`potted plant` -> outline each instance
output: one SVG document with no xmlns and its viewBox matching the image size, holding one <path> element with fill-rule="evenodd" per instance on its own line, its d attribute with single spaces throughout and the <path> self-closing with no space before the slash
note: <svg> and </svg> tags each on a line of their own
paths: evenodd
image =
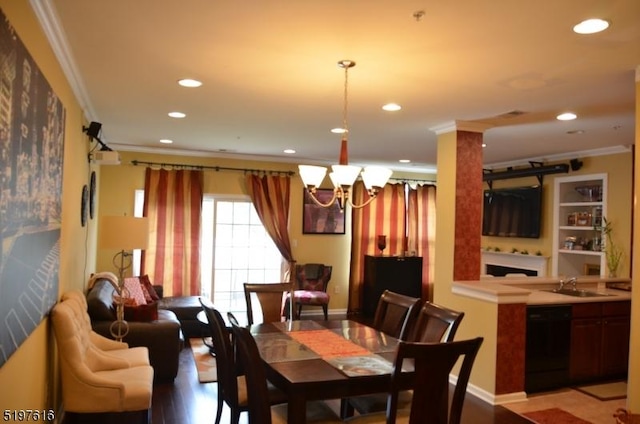
<svg viewBox="0 0 640 424">
<path fill-rule="evenodd" d="M 614 243 L 612 236 L 613 229 L 610 221 L 603 217 L 603 225 L 602 229 L 605 239 L 605 245 L 603 249 L 605 253 L 607 265 L 610 277 L 616 277 L 619 266 L 623 255 L 623 251 L 618 245 Z"/>
</svg>

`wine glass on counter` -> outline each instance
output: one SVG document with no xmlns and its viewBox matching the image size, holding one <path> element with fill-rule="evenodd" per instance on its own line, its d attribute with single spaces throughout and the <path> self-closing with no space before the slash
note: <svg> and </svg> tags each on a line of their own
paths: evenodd
<svg viewBox="0 0 640 424">
<path fill-rule="evenodd" d="M 386 247 L 386 235 L 378 235 L 377 238 L 377 246 L 380 251 L 380 256 L 384 255 L 383 254 L 383 252 Z"/>
</svg>

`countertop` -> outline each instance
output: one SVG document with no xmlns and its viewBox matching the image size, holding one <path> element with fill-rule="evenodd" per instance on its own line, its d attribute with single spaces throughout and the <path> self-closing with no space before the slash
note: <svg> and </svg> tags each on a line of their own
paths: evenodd
<svg viewBox="0 0 640 424">
<path fill-rule="evenodd" d="M 607 288 L 607 283 L 614 283 L 623 287 L 630 285 L 631 280 L 627 278 L 606 278 L 595 276 L 579 276 L 577 280 L 577 289 L 593 291 L 603 294 L 603 296 L 587 297 L 578 297 L 544 291 L 558 288 L 560 279 L 556 277 L 494 277 L 471 281 L 457 281 L 453 283 L 452 290 L 456 294 L 489 302 L 502 304 L 515 303 L 525 303 L 529 305 L 568 304 L 596 302 L 624 301 L 631 300 L 631 291 Z"/>
</svg>

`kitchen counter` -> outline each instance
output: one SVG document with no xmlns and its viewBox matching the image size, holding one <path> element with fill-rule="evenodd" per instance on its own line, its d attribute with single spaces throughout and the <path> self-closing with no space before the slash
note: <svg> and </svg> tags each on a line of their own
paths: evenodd
<svg viewBox="0 0 640 424">
<path fill-rule="evenodd" d="M 629 285 L 631 281 L 627 278 L 606 278 L 594 276 L 579 276 L 577 280 L 577 289 L 593 291 L 603 294 L 603 296 L 585 297 L 578 297 L 544 291 L 558 288 L 560 279 L 556 277 L 495 277 L 469 281 L 457 281 L 453 283 L 452 288 L 453 293 L 464 296 L 499 304 L 522 303 L 532 305 L 573 304 L 578 303 L 624 301 L 631 300 L 631 291 L 608 288 L 606 283 L 613 283 L 622 287 Z"/>
</svg>

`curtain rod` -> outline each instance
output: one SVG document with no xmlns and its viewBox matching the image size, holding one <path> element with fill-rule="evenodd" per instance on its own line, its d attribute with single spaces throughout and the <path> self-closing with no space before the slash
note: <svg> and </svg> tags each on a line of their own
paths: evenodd
<svg viewBox="0 0 640 424">
<path fill-rule="evenodd" d="M 296 172 L 291 171 L 271 170 L 229 167 L 217 166 L 195 165 L 190 164 L 170 163 L 150 162 L 144 161 L 132 160 L 131 163 L 135 166 L 142 165 L 166 167 L 170 167 L 180 169 L 203 170 L 212 170 L 217 172 L 222 171 L 237 171 L 247 173 L 255 173 L 283 175 L 293 176 Z"/>
<path fill-rule="evenodd" d="M 392 177 L 388 180 L 391 180 L 404 183 L 424 183 L 424 184 L 436 186 L 436 181 L 430 180 L 415 179 L 409 178 L 396 178 Z"/>
</svg>

